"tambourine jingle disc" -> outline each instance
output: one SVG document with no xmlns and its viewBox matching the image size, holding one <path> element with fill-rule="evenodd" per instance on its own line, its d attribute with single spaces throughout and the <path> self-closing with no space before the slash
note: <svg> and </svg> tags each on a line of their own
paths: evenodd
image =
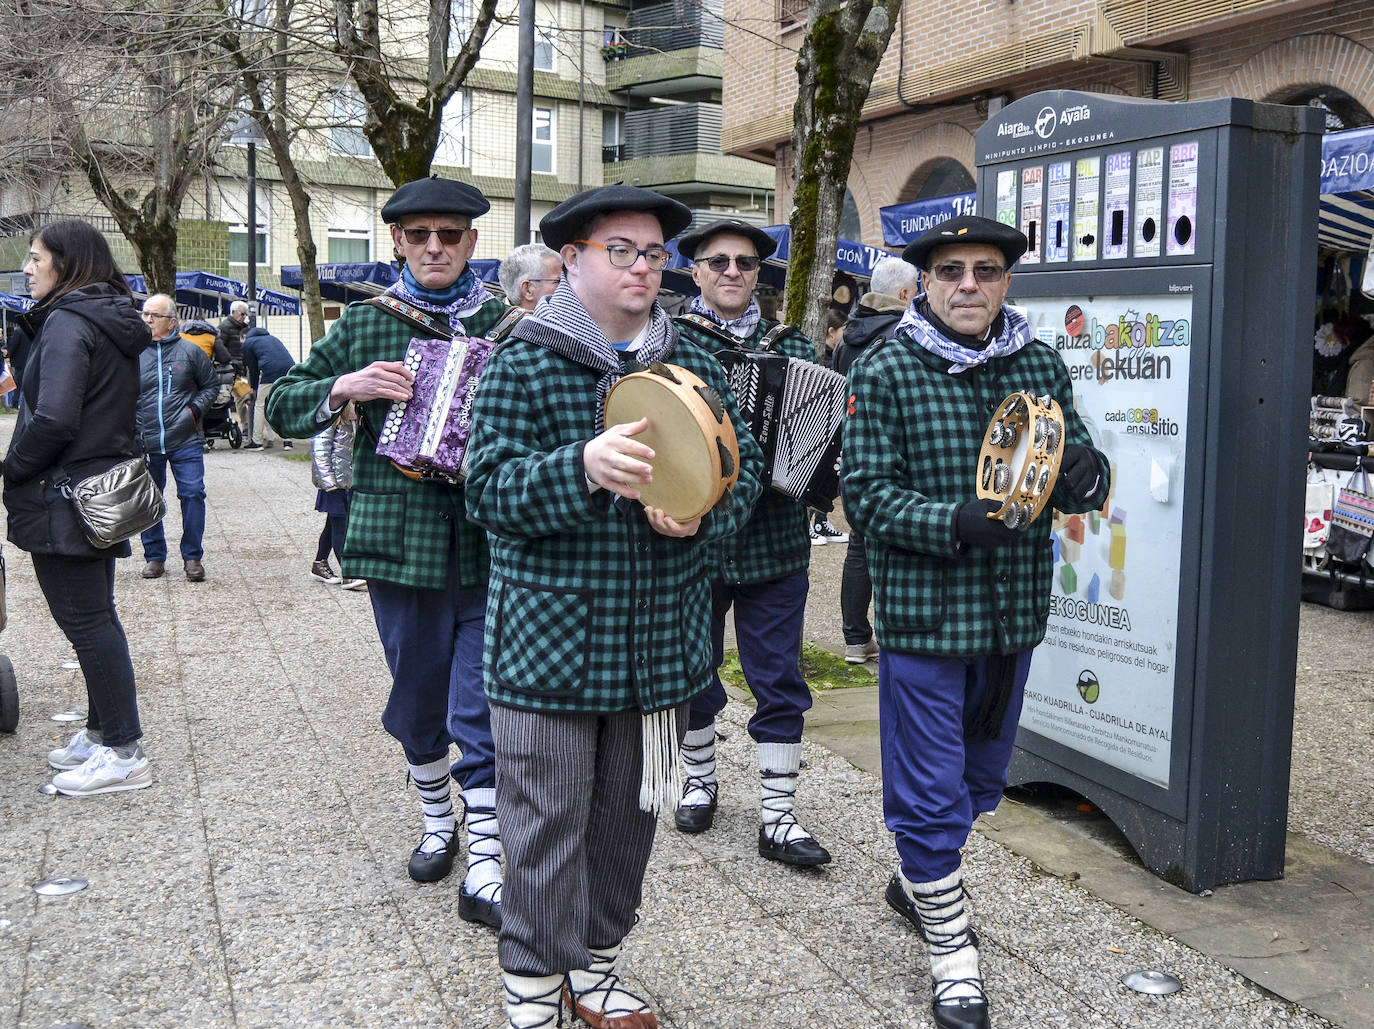
<svg viewBox="0 0 1374 1029">
<path fill-rule="evenodd" d="M 659 507 L 677 521 L 688 521 L 710 509 L 722 481 L 717 458 L 711 449 L 696 418 L 667 385 L 649 378 L 623 379 L 607 398 L 605 419 L 607 426 L 632 422 L 648 416 L 648 429 L 634 438 L 653 449 L 656 456 L 649 462 L 654 468 L 653 481 L 641 488 L 641 502 L 647 506 Z"/>
</svg>

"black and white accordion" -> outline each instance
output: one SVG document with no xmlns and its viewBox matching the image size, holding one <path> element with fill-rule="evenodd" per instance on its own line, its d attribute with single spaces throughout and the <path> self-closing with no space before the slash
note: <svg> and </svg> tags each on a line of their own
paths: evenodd
<svg viewBox="0 0 1374 1029">
<path fill-rule="evenodd" d="M 735 347 L 715 353 L 725 370 L 745 422 L 764 454 L 764 483 L 812 508 L 830 512 L 839 493 L 839 465 L 842 429 L 847 400 L 846 377 L 818 364 L 771 351 L 770 346 L 789 327 L 778 324 L 765 335 L 756 351 Z M 708 320 L 686 315 L 686 319 L 705 328 Z M 711 323 L 710 328 L 719 339 L 724 332 Z"/>
</svg>

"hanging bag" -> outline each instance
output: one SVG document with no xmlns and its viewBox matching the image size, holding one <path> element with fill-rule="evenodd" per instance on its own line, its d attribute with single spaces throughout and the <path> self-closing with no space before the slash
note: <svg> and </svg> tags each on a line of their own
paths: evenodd
<svg viewBox="0 0 1374 1029">
<path fill-rule="evenodd" d="M 1319 559 L 1325 556 L 1335 498 L 1335 485 L 1324 480 L 1319 469 L 1309 463 L 1306 484 L 1303 541 L 1303 548 L 1306 556 Z"/>
<path fill-rule="evenodd" d="M 94 547 L 104 549 L 114 546 L 151 527 L 163 519 L 166 509 L 162 493 L 153 479 L 145 457 L 139 456 L 120 462 L 106 471 L 73 483 L 63 468 L 56 469 L 53 482 L 65 497 L 71 501 L 84 533 Z"/>
<path fill-rule="evenodd" d="M 1358 464 L 1345 484 L 1337 493 L 1327 544 L 1328 555 L 1347 564 L 1359 564 L 1366 557 L 1374 532 L 1374 496 L 1370 496 L 1367 474 L 1362 464 Z"/>
</svg>

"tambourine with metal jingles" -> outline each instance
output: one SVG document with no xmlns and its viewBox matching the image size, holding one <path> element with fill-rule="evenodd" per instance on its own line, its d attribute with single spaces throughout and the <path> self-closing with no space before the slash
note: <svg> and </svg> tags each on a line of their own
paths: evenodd
<svg viewBox="0 0 1374 1029">
<path fill-rule="evenodd" d="M 655 363 L 642 371 L 623 376 L 612 385 L 605 402 L 604 423 L 609 426 L 648 418 L 648 429 L 634 438 L 653 449 L 653 481 L 640 487 L 642 504 L 659 508 L 678 522 L 690 521 L 714 508 L 738 482 L 739 452 L 736 431 L 716 391 L 693 373 L 675 364 Z"/>
<path fill-rule="evenodd" d="M 1016 392 L 1007 397 L 999 406 L 988 427 L 978 459 L 977 497 L 1002 501 L 1002 507 L 988 516 L 1002 520 L 1010 529 L 1024 529 L 1032 523 L 1048 502 L 1059 473 L 1063 452 L 1064 424 L 1063 413 L 1052 395 L 1037 396 L 1024 392 Z"/>
</svg>

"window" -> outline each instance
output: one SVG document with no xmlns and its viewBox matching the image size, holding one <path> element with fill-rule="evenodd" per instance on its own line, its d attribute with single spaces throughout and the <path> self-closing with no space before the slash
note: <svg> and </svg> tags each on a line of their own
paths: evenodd
<svg viewBox="0 0 1374 1029">
<path fill-rule="evenodd" d="M 249 233 L 247 224 L 229 225 L 229 264 L 247 266 L 249 249 Z M 256 248 L 257 253 L 255 265 L 265 267 L 268 263 L 268 228 L 266 224 L 259 222 L 257 227 Z"/>
<path fill-rule="evenodd" d="M 450 12 L 450 30 L 449 41 L 451 56 L 459 50 L 467 40 L 472 28 L 472 0 L 453 0 Z"/>
<path fill-rule="evenodd" d="M 243 22 L 263 28 L 267 28 L 271 26 L 273 19 L 273 0 L 237 0 L 234 6 Z"/>
<path fill-rule="evenodd" d="M 328 233 L 327 246 L 327 262 L 332 263 L 363 263 L 371 260 L 370 238 L 366 230 L 351 230 L 330 228 Z"/>
<path fill-rule="evenodd" d="M 534 45 L 533 66 L 534 70 L 555 71 L 555 52 L 557 37 L 557 26 L 552 24 L 537 25 L 534 34 Z"/>
<path fill-rule="evenodd" d="M 533 120 L 531 169 L 533 173 L 555 174 L 555 155 L 556 111 L 551 108 L 533 107 Z"/>
<path fill-rule="evenodd" d="M 469 141 L 471 105 L 470 94 L 465 89 L 453 95 L 445 106 L 441 119 L 440 136 L 434 158 L 435 164 L 465 167 L 469 164 Z"/>
<path fill-rule="evenodd" d="M 623 159 L 624 128 L 624 112 L 620 110 L 603 110 L 603 150 L 602 159 L 603 163 L 614 163 Z"/>
<path fill-rule="evenodd" d="M 364 157 L 371 156 L 370 144 L 362 130 L 366 109 L 364 102 L 353 86 L 346 85 L 339 88 L 331 99 L 331 126 L 329 130 L 329 150 L 331 154 L 347 156 Z"/>
</svg>

